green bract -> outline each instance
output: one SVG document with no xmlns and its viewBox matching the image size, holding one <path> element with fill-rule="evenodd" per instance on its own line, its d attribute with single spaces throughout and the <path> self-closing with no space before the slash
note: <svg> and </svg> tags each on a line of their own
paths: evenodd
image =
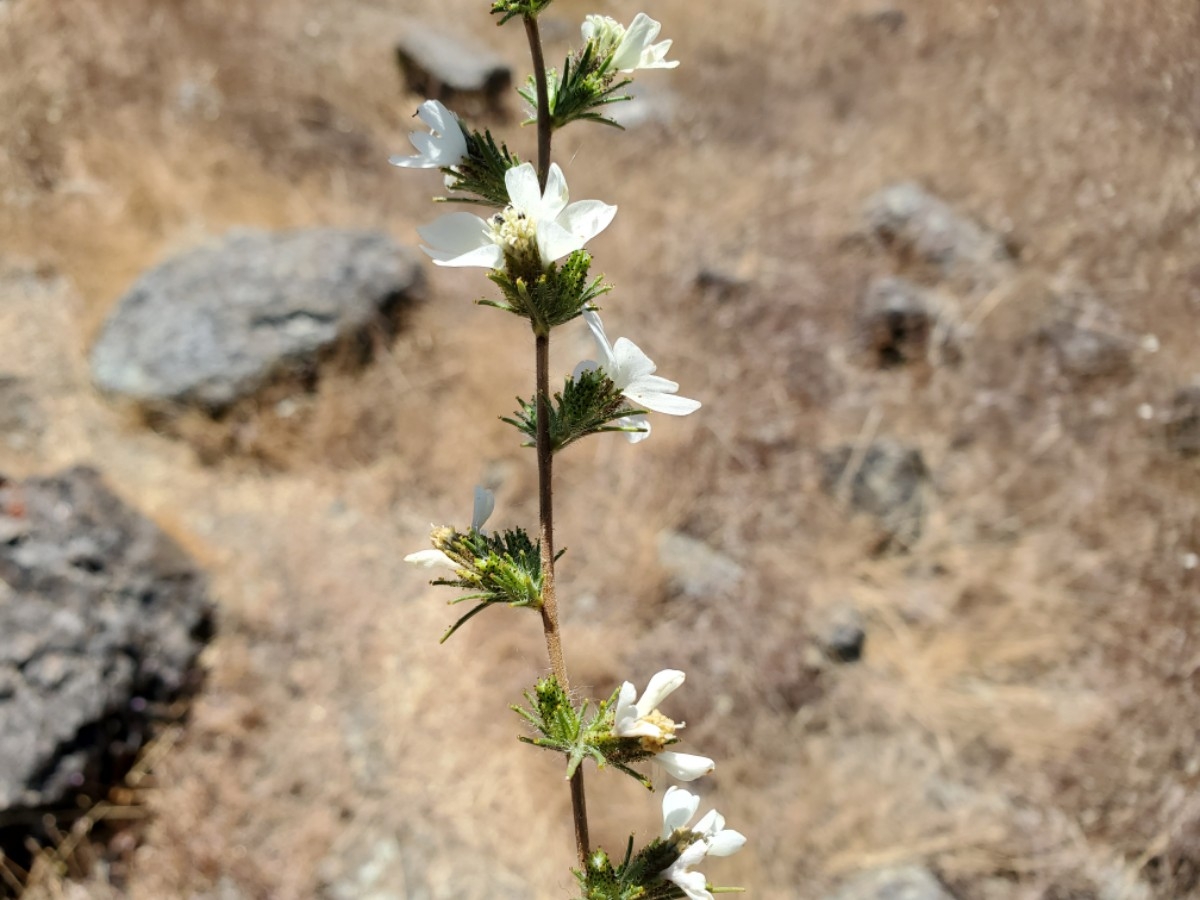
<svg viewBox="0 0 1200 900">
<path fill-rule="evenodd" d="M 502 290 L 504 301 L 484 299 L 477 301 L 480 305 L 492 306 L 529 319 L 535 334 L 548 334 L 551 329 L 577 318 L 599 297 L 611 290 L 611 285 L 604 284 L 602 276 L 588 280 L 591 257 L 584 249 L 572 252 L 562 264 L 552 263 L 542 272 L 539 262 L 529 264 L 524 272 L 514 271 L 520 260 L 510 260 L 506 268 L 493 270 L 487 277 Z"/>
<path fill-rule="evenodd" d="M 589 41 L 582 49 L 566 58 L 561 75 L 553 69 L 547 73 L 548 112 L 553 128 L 558 129 L 575 120 L 590 120 L 620 128 L 619 124 L 603 115 L 599 110 L 609 104 L 633 99 L 630 95 L 618 93 L 632 82 L 630 78 L 616 79 L 617 73 L 607 67 L 607 57 L 597 57 L 595 44 Z M 526 85 L 517 90 L 530 105 L 536 118 L 538 105 L 535 79 L 531 76 Z"/>
<path fill-rule="evenodd" d="M 629 431 L 627 427 L 611 425 L 612 422 L 640 412 L 630 406 L 619 389 L 603 371 L 593 369 L 581 372 L 571 378 L 566 379 L 563 391 L 554 394 L 549 409 L 549 433 L 551 451 L 556 452 L 585 436 L 604 432 Z M 532 446 L 536 443 L 537 425 L 537 398 L 528 401 L 518 398 L 521 409 L 511 417 L 502 417 L 502 421 L 512 424 L 528 438 L 525 445 Z"/>
<path fill-rule="evenodd" d="M 498 145 L 488 130 L 483 133 L 464 130 L 467 149 L 465 157 L 453 167 L 446 167 L 441 170 L 446 176 L 446 186 L 449 191 L 475 194 L 475 198 L 454 196 L 438 200 L 480 204 L 502 208 L 508 205 L 509 199 L 505 178 L 506 171 L 521 165 L 521 160 L 502 143 Z"/>
<path fill-rule="evenodd" d="M 516 16 L 530 16 L 535 17 L 542 11 L 549 6 L 552 0 L 494 0 L 491 10 L 492 14 L 498 14 L 502 16 L 499 24 L 503 24 Z"/>
</svg>

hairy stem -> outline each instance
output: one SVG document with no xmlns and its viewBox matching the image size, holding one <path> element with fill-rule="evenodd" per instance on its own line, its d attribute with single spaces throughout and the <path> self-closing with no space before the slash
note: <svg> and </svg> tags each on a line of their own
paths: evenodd
<svg viewBox="0 0 1200 900">
<path fill-rule="evenodd" d="M 538 471 L 540 532 L 543 586 L 541 616 L 552 671 L 565 691 L 569 693 L 570 683 L 562 647 L 555 585 L 552 474 L 553 453 L 550 443 L 549 330 L 544 333 L 535 333 L 535 354 L 537 421 L 536 448 Z M 545 189 L 550 164 L 552 125 L 550 116 L 544 56 L 536 17 L 526 15 L 524 21 L 532 57 L 538 104 L 538 176 L 541 189 Z M 582 766 L 579 766 L 570 780 L 570 786 L 577 853 L 581 869 L 586 870 L 590 847 Z"/>
</svg>

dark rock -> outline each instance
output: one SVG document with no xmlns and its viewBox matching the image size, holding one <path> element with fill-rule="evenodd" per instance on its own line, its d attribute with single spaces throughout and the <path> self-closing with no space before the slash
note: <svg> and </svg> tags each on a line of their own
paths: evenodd
<svg viewBox="0 0 1200 900">
<path fill-rule="evenodd" d="M 0 440 L 8 449 L 20 452 L 32 450 L 37 444 L 45 430 L 45 423 L 41 410 L 33 396 L 26 380 L 16 376 L 0 373 Z"/>
<path fill-rule="evenodd" d="M 397 58 L 409 92 L 451 105 L 463 100 L 481 103 L 489 108 L 499 108 L 502 94 L 512 85 L 512 72 L 507 63 L 491 49 L 422 23 L 411 23 L 396 45 Z"/>
<path fill-rule="evenodd" d="M 1193 456 L 1200 455 L 1200 382 L 1179 389 L 1174 395 L 1166 424 L 1166 433 L 1168 445 L 1174 452 L 1184 456 Z"/>
<path fill-rule="evenodd" d="M 954 898 L 928 869 L 918 866 L 902 866 L 864 873 L 853 878 L 832 894 L 826 900 L 954 900 Z"/>
<path fill-rule="evenodd" d="M 883 549 L 896 542 L 903 548 L 911 545 L 920 537 L 924 522 L 929 473 L 920 451 L 886 440 L 879 440 L 865 447 L 844 445 L 825 454 L 823 484 L 826 490 L 845 502 L 855 511 L 869 514 L 877 520 L 884 532 Z"/>
<path fill-rule="evenodd" d="M 914 182 L 904 182 L 881 190 L 869 199 L 866 206 L 866 216 L 870 230 L 887 246 L 902 257 L 929 266 L 944 277 L 964 276 L 977 281 L 987 280 L 999 267 L 1011 260 L 1011 253 L 1000 236 L 955 211 L 952 207 Z"/>
<path fill-rule="evenodd" d="M 145 739 L 154 709 L 195 685 L 195 660 L 211 628 L 211 610 L 202 576 L 179 548 L 157 528 L 109 492 L 91 469 L 72 469 L 58 476 L 15 482 L 0 479 L 0 830 L 29 818 L 44 806 L 60 803 L 76 789 L 118 779 Z"/>
<path fill-rule="evenodd" d="M 1082 327 L 1062 320 L 1040 330 L 1039 337 L 1053 348 L 1060 370 L 1070 378 L 1082 380 L 1128 375 L 1132 372 L 1133 348 L 1131 341 L 1110 333 Z"/>
<path fill-rule="evenodd" d="M 379 232 L 314 229 L 280 233 L 239 231 L 218 242 L 169 259 L 141 277 L 117 305 L 91 352 L 92 381 L 102 390 L 156 412 L 172 413 L 190 405 L 217 414 L 287 374 L 311 382 L 321 357 L 339 347 L 366 342 L 373 328 L 391 329 L 400 306 L 422 282 L 418 257 Z"/>
<path fill-rule="evenodd" d="M 839 608 L 828 614 L 818 626 L 817 640 L 827 656 L 835 662 L 851 663 L 861 660 L 866 640 L 866 632 L 862 618 L 855 609 L 848 608 Z"/>
<path fill-rule="evenodd" d="M 901 9 L 889 7 L 885 7 L 871 12 L 858 14 L 855 18 L 856 23 L 861 27 L 877 30 L 890 35 L 896 35 L 904 28 L 908 20 L 907 14 Z"/>
<path fill-rule="evenodd" d="M 671 586 L 675 592 L 691 598 L 702 598 L 716 596 L 726 593 L 738 585 L 744 574 L 741 566 L 731 558 L 700 540 L 679 532 L 666 531 L 659 535 L 658 547 L 660 562 L 668 574 Z"/>
<path fill-rule="evenodd" d="M 858 317 L 858 330 L 861 342 L 876 364 L 882 369 L 928 359 L 939 319 L 938 303 L 930 291 L 902 278 L 887 277 L 873 280 L 861 300 Z"/>
</svg>

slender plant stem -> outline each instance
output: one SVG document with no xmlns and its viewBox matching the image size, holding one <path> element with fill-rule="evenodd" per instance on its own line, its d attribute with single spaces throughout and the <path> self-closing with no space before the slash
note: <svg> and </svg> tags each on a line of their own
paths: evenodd
<svg viewBox="0 0 1200 900">
<path fill-rule="evenodd" d="M 565 692 L 570 692 L 570 684 L 562 647 L 555 585 L 552 475 L 553 453 L 550 443 L 549 334 L 535 333 L 535 351 L 537 418 L 536 449 L 538 469 L 540 534 L 542 569 L 542 600 L 541 615 L 551 669 Z M 536 17 L 526 15 L 524 22 L 532 56 L 538 103 L 538 175 L 540 187 L 545 190 L 550 165 L 552 124 L 550 119 L 547 81 L 543 51 Z M 577 853 L 581 868 L 586 870 L 590 849 L 583 770 L 580 765 L 570 780 L 570 786 Z"/>
</svg>

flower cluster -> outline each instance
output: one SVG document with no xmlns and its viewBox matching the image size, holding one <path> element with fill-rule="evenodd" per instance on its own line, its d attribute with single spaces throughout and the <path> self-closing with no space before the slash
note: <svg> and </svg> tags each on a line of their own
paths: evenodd
<svg viewBox="0 0 1200 900">
<path fill-rule="evenodd" d="M 607 105 L 629 99 L 622 91 L 635 71 L 674 68 L 670 40 L 657 41 L 662 26 L 642 12 L 627 26 L 609 17 L 589 14 L 581 25 L 582 45 L 567 57 L 560 70 L 545 72 L 536 18 L 553 0 L 493 0 L 492 11 L 504 21 L 522 17 L 533 52 L 535 75 L 519 92 L 530 104 L 539 126 L 539 163 L 523 162 L 487 132 L 475 131 L 438 100 L 422 102 L 416 115 L 428 129 L 409 135 L 415 154 L 390 158 L 399 168 L 440 169 L 448 200 L 488 207 L 487 215 L 453 211 L 418 229 L 424 251 L 438 266 L 483 268 L 502 299 L 477 301 L 528 320 L 535 339 L 537 390 L 507 421 L 537 450 L 542 512 L 540 540 L 534 541 L 521 529 L 484 530 L 496 503 L 491 492 L 477 487 L 469 528 L 433 527 L 430 548 L 407 555 L 406 562 L 443 572 L 432 584 L 456 587 L 461 593 L 452 603 L 470 600 L 476 605 L 450 628 L 443 639 L 490 605 L 539 610 L 553 670 L 524 695 L 528 705 L 512 707 L 532 729 L 521 741 L 566 756 L 581 868 L 576 873 L 585 900 L 713 900 L 714 889 L 697 869 L 706 859 L 734 854 L 746 841 L 713 809 L 692 825 L 700 798 L 680 787 L 669 787 L 662 800 L 663 832 L 633 854 L 633 837 L 621 864 L 588 845 L 580 766 L 589 758 L 601 769 L 617 769 L 653 790 L 651 779 L 633 766 L 652 762 L 678 781 L 692 782 L 714 771 L 713 759 L 676 750 L 684 724 L 668 717 L 658 707 L 685 683 L 685 672 L 668 668 L 653 674 L 642 693 L 628 680 L 598 704 L 573 699 L 557 639 L 552 517 L 547 513 L 552 455 L 588 435 L 616 431 L 635 444 L 651 435 L 650 413 L 685 416 L 701 408 L 698 401 L 679 395 L 679 384 L 657 374 L 656 364 L 627 336 L 610 342 L 595 301 L 612 287 L 590 273 L 592 258 L 586 247 L 613 223 L 618 207 L 595 199 L 571 201 L 564 171 L 549 160 L 550 134 L 575 120 L 616 124 L 602 114 Z M 595 358 L 580 361 L 552 396 L 547 373 L 551 330 L 581 317 L 596 347 Z"/>
</svg>

